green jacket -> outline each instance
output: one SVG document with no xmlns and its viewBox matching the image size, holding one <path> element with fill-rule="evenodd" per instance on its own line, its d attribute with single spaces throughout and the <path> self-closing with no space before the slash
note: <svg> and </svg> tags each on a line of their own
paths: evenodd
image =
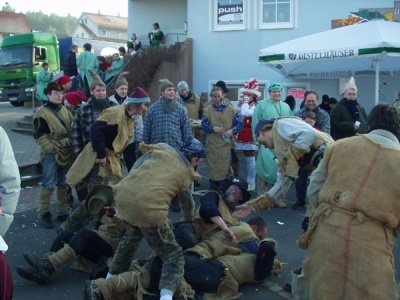
<svg viewBox="0 0 400 300">
<path fill-rule="evenodd" d="M 88 51 L 84 51 L 78 56 L 77 63 L 77 67 L 78 65 L 80 75 L 82 79 L 86 78 L 88 82 L 89 87 L 92 81 L 92 78 L 89 72 L 89 68 L 90 69 L 96 73 L 98 73 L 99 69 L 99 65 L 98 63 L 97 56 L 93 53 Z"/>
<path fill-rule="evenodd" d="M 124 60 L 122 58 L 118 58 L 120 59 L 116 61 L 113 61 L 111 65 L 112 69 L 112 71 L 110 72 L 106 72 L 105 80 L 109 80 L 108 79 L 113 77 L 117 75 L 121 70 L 124 65 Z"/>
<path fill-rule="evenodd" d="M 47 95 L 44 94 L 44 90 L 47 86 L 47 84 L 51 81 L 52 77 L 52 75 L 49 71 L 42 68 L 38 73 L 37 75 L 36 82 L 37 82 L 36 87 L 36 96 L 38 100 L 43 101 L 48 101 Z"/>
</svg>

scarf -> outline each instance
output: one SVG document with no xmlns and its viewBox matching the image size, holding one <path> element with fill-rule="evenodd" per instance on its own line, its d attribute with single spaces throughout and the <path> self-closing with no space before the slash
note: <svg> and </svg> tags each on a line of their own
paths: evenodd
<svg viewBox="0 0 400 300">
<path fill-rule="evenodd" d="M 61 104 L 58 104 L 48 101 L 44 103 L 43 106 L 50 109 L 55 109 L 53 110 L 58 111 L 60 110 L 62 106 Z"/>
<path fill-rule="evenodd" d="M 121 97 L 121 95 L 120 97 L 118 93 L 116 93 L 115 92 L 114 97 L 119 104 L 121 105 L 127 98 L 127 96 L 124 98 Z"/>
<path fill-rule="evenodd" d="M 224 111 L 225 108 L 229 106 L 228 105 L 225 101 L 219 106 L 220 107 L 216 106 L 213 102 L 212 106 L 216 111 L 220 112 Z"/>
<path fill-rule="evenodd" d="M 188 95 L 189 96 L 185 97 L 181 95 L 179 96 L 181 97 L 183 101 L 188 102 L 193 102 L 194 100 L 194 99 L 191 101 L 189 101 L 190 99 L 193 95 L 192 91 L 189 91 Z"/>
<path fill-rule="evenodd" d="M 357 100 L 349 100 L 346 98 L 344 98 L 344 100 L 348 108 L 350 114 L 354 122 L 355 121 L 359 121 L 359 113 Z"/>
</svg>

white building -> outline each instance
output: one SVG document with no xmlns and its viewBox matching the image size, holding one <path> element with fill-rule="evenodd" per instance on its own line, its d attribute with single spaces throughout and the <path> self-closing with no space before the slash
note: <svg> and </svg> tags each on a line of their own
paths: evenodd
<svg viewBox="0 0 400 300">
<path fill-rule="evenodd" d="M 255 77 L 260 81 L 261 87 L 266 87 L 275 80 L 284 84 L 283 98 L 291 91 L 298 89 L 299 91 L 314 90 L 321 96 L 327 94 L 340 100 L 339 89 L 339 79 L 314 79 L 296 80 L 284 77 L 271 69 L 258 64 L 258 51 L 269 46 L 311 34 L 331 29 L 333 19 L 347 19 L 350 12 L 357 12 L 363 8 L 385 8 L 392 9 L 400 1 L 386 0 L 283 0 L 136 0 L 128 0 L 128 36 L 134 32 L 141 37 L 146 37 L 154 22 L 158 22 L 165 35 L 166 45 L 189 37 L 193 39 L 193 89 L 196 93 L 209 92 L 214 84 L 219 80 L 224 80 L 231 90 L 229 96 L 230 100 L 237 100 L 237 91 L 249 77 Z M 358 99 L 368 112 L 374 104 L 374 77 L 356 77 L 359 94 Z M 393 102 L 400 87 L 400 82 L 395 78 L 383 78 L 381 96 L 388 102 Z M 142 39 L 142 44 L 149 41 Z"/>
</svg>

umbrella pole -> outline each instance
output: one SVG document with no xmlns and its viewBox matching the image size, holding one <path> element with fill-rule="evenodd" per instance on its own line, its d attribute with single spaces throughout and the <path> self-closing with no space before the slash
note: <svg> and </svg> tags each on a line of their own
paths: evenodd
<svg viewBox="0 0 400 300">
<path fill-rule="evenodd" d="M 380 61 L 381 60 L 377 59 L 374 61 L 376 62 L 375 79 L 375 104 L 376 106 L 379 102 L 379 81 L 380 65 Z"/>
</svg>

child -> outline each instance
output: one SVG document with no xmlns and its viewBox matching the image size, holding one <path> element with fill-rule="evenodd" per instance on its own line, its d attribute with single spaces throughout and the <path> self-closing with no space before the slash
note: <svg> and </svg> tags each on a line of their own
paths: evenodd
<svg viewBox="0 0 400 300">
<path fill-rule="evenodd" d="M 320 130 L 319 128 L 315 127 L 316 121 L 317 121 L 316 114 L 312 111 L 305 111 L 303 120 L 308 124 L 315 128 L 315 129 Z"/>
</svg>

